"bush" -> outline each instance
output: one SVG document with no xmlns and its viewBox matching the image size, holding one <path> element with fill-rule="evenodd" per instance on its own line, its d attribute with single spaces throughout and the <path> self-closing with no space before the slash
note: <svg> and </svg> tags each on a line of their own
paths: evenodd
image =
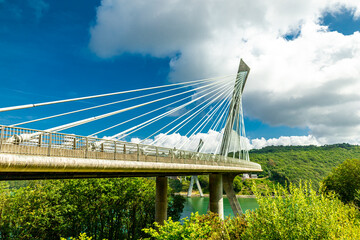
<svg viewBox="0 0 360 240">
<path fill-rule="evenodd" d="M 244 235 L 245 239 L 360 239 L 359 212 L 352 206 L 344 204 L 332 194 L 326 196 L 322 194 L 318 195 L 309 184 L 300 184 L 298 188 L 293 185 L 289 185 L 289 190 L 279 186 L 275 190 L 275 195 L 273 198 L 269 193 L 263 196 L 259 193 L 255 185 L 253 191 L 255 192 L 259 206 L 254 212 L 246 212 L 246 218 L 248 225 Z"/>
<path fill-rule="evenodd" d="M 163 226 L 156 223 L 154 228 L 149 228 L 142 230 L 146 233 L 150 235 L 152 239 L 166 240 L 175 239 L 185 239 L 189 240 L 196 239 L 210 239 L 214 240 L 221 239 L 239 239 L 246 227 L 245 221 L 243 217 L 232 218 L 234 219 L 228 218 L 223 221 L 219 218 L 217 214 L 211 213 L 204 215 L 199 215 L 196 213 L 191 215 L 190 219 L 185 218 L 183 224 L 179 222 L 175 222 L 170 218 Z"/>
<path fill-rule="evenodd" d="M 153 239 L 165 240 L 176 239 L 246 239 L 254 240 L 263 239 L 285 240 L 292 239 L 360 239 L 360 213 L 351 205 L 346 205 L 332 194 L 327 195 L 321 194 L 317 194 L 309 184 L 304 184 L 300 183 L 298 188 L 291 184 L 288 188 L 278 186 L 271 191 L 268 189 L 264 196 L 254 184 L 253 190 L 257 197 L 259 208 L 252 212 L 247 210 L 244 217 L 228 218 L 223 221 L 215 214 L 209 213 L 200 217 L 197 213 L 192 215 L 190 219 L 185 219 L 183 223 L 175 222 L 170 219 L 162 226 L 155 223 L 155 227 L 144 229 Z"/>
<path fill-rule="evenodd" d="M 92 237 L 88 237 L 86 233 L 80 233 L 78 237 L 79 238 L 70 237 L 70 240 L 93 240 L 93 239 Z M 60 240 L 68 240 L 65 238 L 60 238 Z"/>
</svg>

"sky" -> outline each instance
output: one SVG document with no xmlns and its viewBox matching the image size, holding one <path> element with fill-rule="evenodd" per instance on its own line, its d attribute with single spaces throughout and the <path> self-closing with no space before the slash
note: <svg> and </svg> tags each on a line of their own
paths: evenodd
<svg viewBox="0 0 360 240">
<path fill-rule="evenodd" d="M 272 145 L 318 145 L 340 143 L 360 144 L 360 2 L 356 0 L 339 1 L 341 0 L 267 1 L 255 0 L 251 1 L 233 0 L 224 1 L 206 0 L 194 1 L 166 0 L 144 1 L 102 0 L 57 1 L 43 0 L 0 0 L 0 107 L 56 100 L 167 84 L 236 73 L 240 57 L 244 59 L 251 69 L 243 97 L 246 131 L 250 146 L 257 148 Z M 67 110 L 99 104 L 89 101 L 56 108 L 43 108 L 36 111 L 29 110 L 0 113 L 0 124 L 8 125 Z M 26 126 L 37 129 L 45 129 L 56 124 L 50 121 L 41 125 L 37 124 Z M 76 129 L 76 134 L 87 135 L 90 127 Z M 145 137 L 150 131 L 134 136 L 141 139 Z M 99 129 L 99 125 L 91 125 L 90 128 Z"/>
</svg>

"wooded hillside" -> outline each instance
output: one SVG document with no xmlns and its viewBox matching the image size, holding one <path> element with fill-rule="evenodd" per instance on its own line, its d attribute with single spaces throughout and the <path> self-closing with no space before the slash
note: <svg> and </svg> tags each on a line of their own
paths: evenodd
<svg viewBox="0 0 360 240">
<path fill-rule="evenodd" d="M 270 180 L 281 183 L 290 182 L 297 183 L 301 180 L 311 180 L 315 186 L 327 175 L 329 174 L 332 169 L 348 159 L 360 159 L 360 146 L 358 146 L 347 144 L 333 144 L 335 145 L 315 146 L 276 146 L 266 147 L 262 149 L 254 150 L 250 150 L 250 157 L 251 161 L 261 164 L 264 172 L 258 176 L 263 177 L 268 176 Z"/>
</svg>

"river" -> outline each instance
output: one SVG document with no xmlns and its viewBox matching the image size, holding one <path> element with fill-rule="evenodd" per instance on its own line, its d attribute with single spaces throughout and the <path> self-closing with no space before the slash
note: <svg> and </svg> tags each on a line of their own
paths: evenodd
<svg viewBox="0 0 360 240">
<path fill-rule="evenodd" d="M 190 217 L 191 213 L 193 212 L 197 212 L 200 214 L 206 214 L 209 202 L 209 198 L 207 197 L 193 197 L 189 198 L 186 198 L 186 200 L 183 211 L 181 215 L 181 219 L 186 217 Z M 258 205 L 255 198 L 238 198 L 239 201 L 242 209 L 245 213 L 246 210 L 252 210 L 257 209 Z M 224 197 L 224 216 L 233 215 L 231 207 L 227 198 Z"/>
</svg>

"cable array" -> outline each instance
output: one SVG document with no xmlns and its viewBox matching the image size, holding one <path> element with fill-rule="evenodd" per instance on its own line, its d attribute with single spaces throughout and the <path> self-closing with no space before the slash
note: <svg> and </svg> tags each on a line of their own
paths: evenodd
<svg viewBox="0 0 360 240">
<path fill-rule="evenodd" d="M 94 106 L 59 112 L 48 116 L 40 116 L 33 119 L 11 124 L 12 127 L 37 125 L 45 126 L 44 132 L 66 132 L 75 133 L 78 127 L 92 125 L 86 128 L 88 137 L 103 137 L 109 140 L 135 141 L 154 146 L 170 146 L 175 149 L 180 149 L 218 154 L 223 135 L 226 121 L 233 94 L 243 89 L 234 89 L 234 74 L 222 77 L 210 78 L 131 90 L 74 98 L 31 104 L 0 108 L 0 113 L 5 112 L 45 106 L 52 107 L 54 105 L 61 110 L 68 109 L 67 105 L 77 101 L 103 99 L 110 96 L 118 99 L 99 104 Z M 240 111 L 235 123 L 233 153 L 238 152 L 239 158 L 248 160 L 248 156 L 243 150 L 245 146 L 243 142 L 245 132 L 242 106 L 240 101 Z M 20 135 L 17 141 L 32 141 L 39 137 L 37 133 Z M 181 136 L 180 141 L 174 142 L 170 140 L 175 136 Z M 62 123 L 52 127 L 53 122 Z M 85 116 L 92 113 L 91 117 Z"/>
</svg>

